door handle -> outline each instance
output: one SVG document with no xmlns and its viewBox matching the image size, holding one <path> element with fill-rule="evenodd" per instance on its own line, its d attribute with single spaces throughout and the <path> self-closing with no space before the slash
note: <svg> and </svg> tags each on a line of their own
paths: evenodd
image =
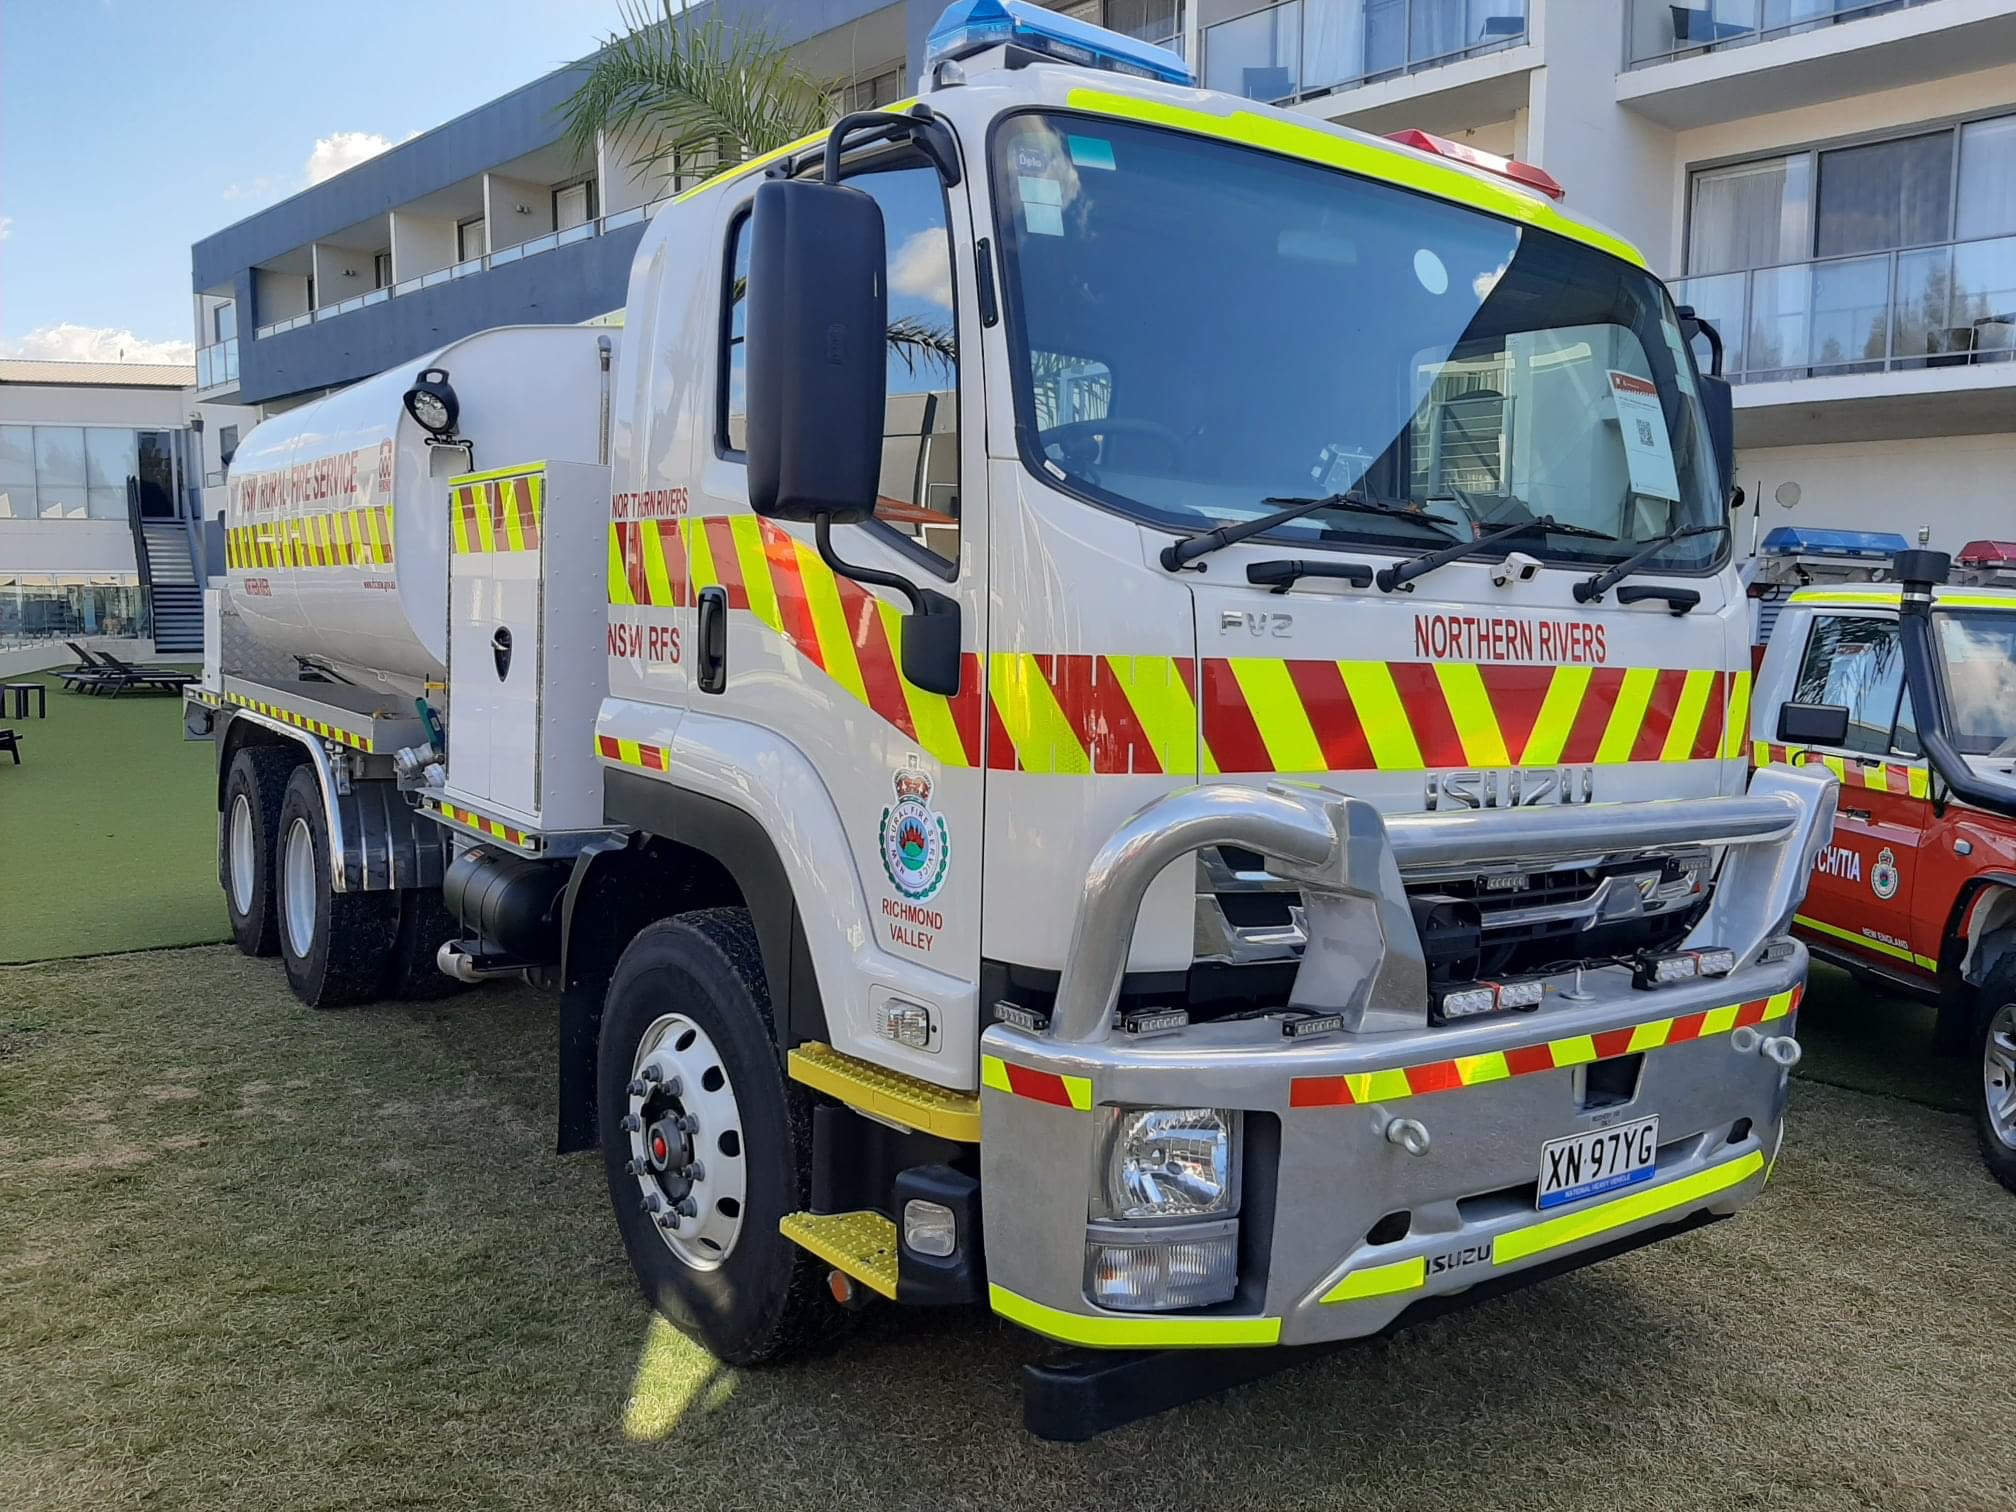
<svg viewBox="0 0 2016 1512">
<path fill-rule="evenodd" d="M 727 644 L 728 598 L 725 587 L 711 586 L 700 591 L 697 602 L 696 653 L 695 681 L 701 693 L 718 694 L 724 691 L 727 677 Z"/>
<path fill-rule="evenodd" d="M 500 681 L 507 679 L 512 657 L 512 636 L 509 628 L 500 626 L 494 633 L 491 642 L 494 664 Z"/>
<path fill-rule="evenodd" d="M 1844 808 L 1839 810 L 1841 816 L 1865 822 L 1873 822 L 1873 811 Z"/>
</svg>

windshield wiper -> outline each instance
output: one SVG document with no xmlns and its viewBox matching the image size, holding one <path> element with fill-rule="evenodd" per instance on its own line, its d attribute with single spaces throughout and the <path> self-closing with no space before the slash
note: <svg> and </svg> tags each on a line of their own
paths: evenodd
<svg viewBox="0 0 2016 1512">
<path fill-rule="evenodd" d="M 1381 569 L 1376 578 L 1378 586 L 1385 592 L 1399 591 L 1414 579 L 1449 563 L 1518 534 L 1539 530 L 1562 534 L 1590 536 L 1610 540 L 1616 538 L 1590 528 L 1556 522 L 1550 515 L 1509 523 L 1471 541 L 1459 541 L 1448 546 Z"/>
<path fill-rule="evenodd" d="M 1396 517 L 1434 527 L 1456 524 L 1450 518 L 1373 498 L 1354 490 L 1313 498 L 1266 497 L 1261 503 L 1285 506 L 1265 515 L 1188 536 L 1165 547 L 1159 556 L 1164 567 L 1173 572 L 1222 547 L 1237 543 L 1324 508 Z"/>
<path fill-rule="evenodd" d="M 1573 592 L 1576 601 L 1582 603 L 1599 602 L 1608 590 L 1666 547 L 1680 540 L 1705 534 L 1727 532 L 1730 527 L 1725 522 L 1683 527 L 1666 532 L 1645 543 L 1642 548 L 1623 560 L 1574 585 Z"/>
</svg>

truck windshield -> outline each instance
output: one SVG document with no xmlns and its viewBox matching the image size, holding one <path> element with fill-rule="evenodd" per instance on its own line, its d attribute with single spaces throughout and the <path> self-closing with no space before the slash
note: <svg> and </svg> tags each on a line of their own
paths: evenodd
<svg viewBox="0 0 2016 1512">
<path fill-rule="evenodd" d="M 1361 510 L 1320 510 L 1270 534 L 1283 540 L 1368 543 L 1412 551 L 1543 515 L 1602 535 L 1521 534 L 1516 547 L 1567 563 L 1612 562 L 1672 529 L 1723 518 L 1692 368 L 1664 288 L 1644 271 L 1576 242 L 1373 180 L 1188 134 L 1079 115 L 1022 114 L 996 128 L 993 158 L 1022 451 L 1030 466 L 1084 498 L 1184 533 L 1269 513 L 1268 499 L 1352 492 L 1452 521 L 1453 526 Z M 1677 540 L 1645 570 L 1701 571 L 1720 559 L 1726 537 L 1710 533 Z"/>
<path fill-rule="evenodd" d="M 1943 611 L 1936 617 L 1952 719 L 1950 737 L 1961 754 L 2000 757 L 2016 755 L 2016 613 L 1990 610 L 1975 612 Z"/>
</svg>

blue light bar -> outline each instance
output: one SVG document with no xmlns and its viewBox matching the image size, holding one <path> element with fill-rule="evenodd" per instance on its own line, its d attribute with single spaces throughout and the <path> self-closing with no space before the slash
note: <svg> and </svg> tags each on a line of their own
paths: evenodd
<svg viewBox="0 0 2016 1512">
<path fill-rule="evenodd" d="M 1785 526 L 1779 526 L 1767 533 L 1760 547 L 1761 555 L 1823 555 L 1886 560 L 1895 554 L 1910 549 L 1903 535 L 1892 532 L 1877 532 Z"/>
<path fill-rule="evenodd" d="M 1012 45 L 1062 62 L 1193 87 L 1197 78 L 1180 57 L 1169 50 L 1044 8 L 1027 0 L 957 0 L 943 13 L 928 35 L 924 66 L 927 73 L 943 60 L 963 58 L 994 46 Z"/>
</svg>

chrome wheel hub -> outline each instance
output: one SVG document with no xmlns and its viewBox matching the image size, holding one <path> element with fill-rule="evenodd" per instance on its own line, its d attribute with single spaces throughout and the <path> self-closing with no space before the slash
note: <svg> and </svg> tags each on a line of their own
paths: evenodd
<svg viewBox="0 0 2016 1512">
<path fill-rule="evenodd" d="M 240 917 L 248 915 L 254 899 L 255 838 L 249 799 L 241 793 L 233 798 L 228 820 L 226 853 L 229 883 L 233 905 Z"/>
<path fill-rule="evenodd" d="M 1985 1101 L 1990 1124 L 1997 1138 L 2006 1146 L 2016 1150 L 2016 1002 L 2000 1006 L 1992 1015 L 1985 1040 L 1982 1069 Z"/>
<path fill-rule="evenodd" d="M 640 1209 L 653 1220 L 661 1238 L 683 1264 L 698 1270 L 713 1270 L 731 1254 L 741 1230 L 746 1189 L 746 1165 L 739 1105 L 719 1053 L 704 1028 L 676 1012 L 656 1019 L 641 1038 L 633 1064 L 622 1123 L 631 1150 L 626 1170 L 636 1185 Z"/>
<path fill-rule="evenodd" d="M 297 818 L 289 828 L 284 841 L 280 889 L 289 948 L 297 959 L 305 959 L 314 948 L 317 896 L 313 838 L 307 820 Z"/>
</svg>

